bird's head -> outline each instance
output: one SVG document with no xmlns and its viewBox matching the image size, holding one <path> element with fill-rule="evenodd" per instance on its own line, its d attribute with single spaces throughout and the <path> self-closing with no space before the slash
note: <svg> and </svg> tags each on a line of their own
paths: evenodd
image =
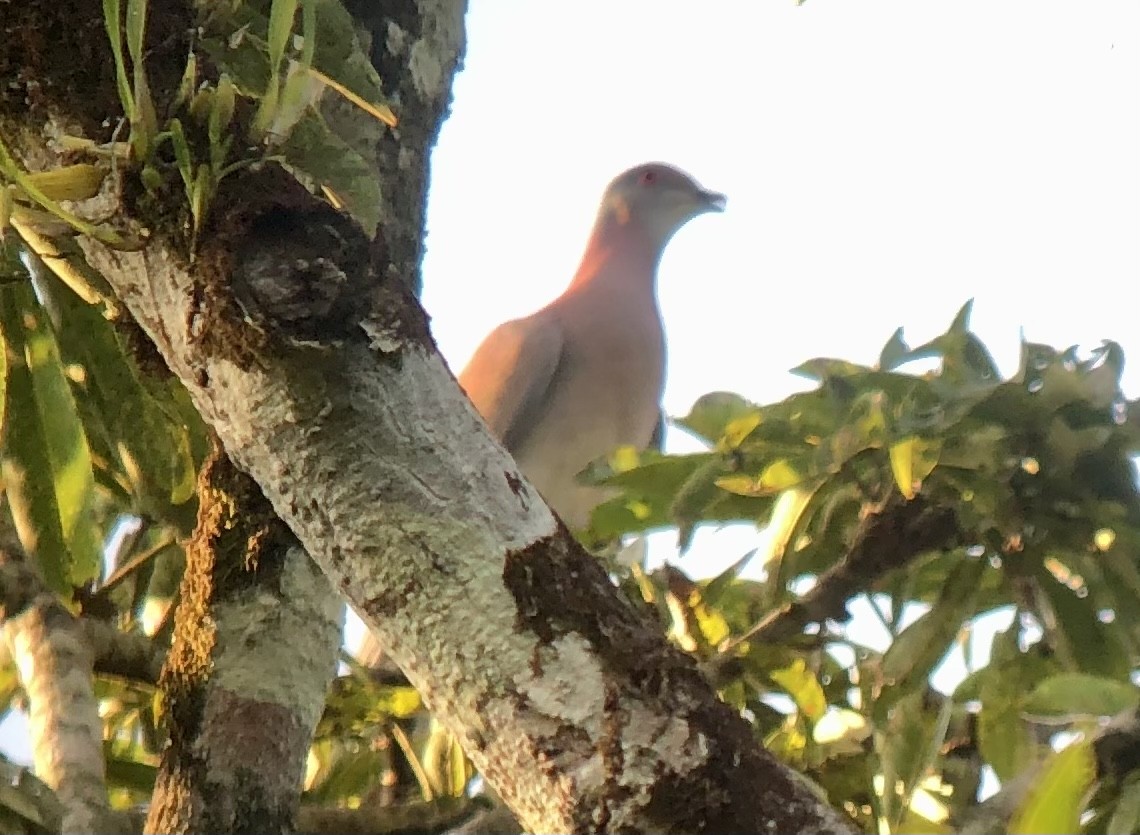
<svg viewBox="0 0 1140 835">
<path fill-rule="evenodd" d="M 602 204 L 602 212 L 620 226 L 633 225 L 647 234 L 656 246 L 663 248 L 674 234 L 691 219 L 703 213 L 724 211 L 726 201 L 725 195 L 702 188 L 688 173 L 663 163 L 647 163 L 632 168 L 617 176 L 607 187 Z"/>
</svg>

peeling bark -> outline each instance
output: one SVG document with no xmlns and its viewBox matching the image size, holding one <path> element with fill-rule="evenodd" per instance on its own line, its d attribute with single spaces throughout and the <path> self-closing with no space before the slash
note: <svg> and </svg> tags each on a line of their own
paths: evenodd
<svg viewBox="0 0 1140 835">
<path fill-rule="evenodd" d="M 199 522 L 187 551 L 187 562 L 173 645 L 160 682 L 168 706 L 171 743 L 164 751 L 146 828 L 149 832 L 291 832 L 297 812 L 307 752 L 333 675 L 340 635 L 342 606 L 325 579 L 268 506 L 255 485 L 216 450 L 204 467 L 199 482 Z"/>
<path fill-rule="evenodd" d="M 80 624 L 44 585 L 40 577 L 14 546 L 0 546 L 0 619 L 3 623 L 3 635 L 28 698 L 28 713 L 36 776 L 54 790 L 63 811 L 61 832 L 122 832 L 126 820 L 110 809 L 106 792 L 102 726 L 93 686 L 93 654 Z"/>
</svg>

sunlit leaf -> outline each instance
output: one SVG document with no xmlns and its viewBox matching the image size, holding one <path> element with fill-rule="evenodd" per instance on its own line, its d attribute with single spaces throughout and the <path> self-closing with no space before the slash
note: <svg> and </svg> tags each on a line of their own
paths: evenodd
<svg viewBox="0 0 1140 835">
<path fill-rule="evenodd" d="M 731 422 L 751 414 L 757 414 L 756 407 L 738 395 L 726 392 L 712 392 L 699 398 L 685 417 L 676 419 L 676 423 L 711 443 L 715 443 L 724 433 L 726 428 Z"/>
<path fill-rule="evenodd" d="M 1083 740 L 1071 744 L 1051 758 L 1031 787 L 1010 822 L 1008 832 L 1012 835 L 1064 835 L 1081 831 L 1080 814 L 1084 807 L 1084 797 L 1096 774 L 1095 757 L 1090 742 Z"/>
<path fill-rule="evenodd" d="M 99 546 L 92 513 L 94 483 L 89 449 L 53 336 L 28 284 L 0 287 L 0 323 L 7 347 L 8 371 L 7 432 L 3 454 L 3 477 L 22 547 L 37 560 L 49 585 L 62 593 L 91 579 L 99 563 Z"/>
<path fill-rule="evenodd" d="M 84 379 L 76 386 L 83 396 L 76 401 L 92 444 L 98 444 L 110 461 L 115 461 L 130 483 L 137 503 L 135 511 L 169 520 L 171 506 L 184 503 L 194 494 L 197 464 L 191 453 L 189 434 L 204 431 L 196 420 L 191 426 L 172 397 L 161 401 L 143 382 L 130 353 L 98 306 L 87 304 L 62 287 L 53 286 L 52 298 L 60 317 L 59 341 L 64 360 L 84 368 Z"/>
<path fill-rule="evenodd" d="M 942 444 L 938 439 L 926 439 L 912 436 L 891 445 L 889 452 L 892 469 L 896 483 L 904 496 L 909 500 L 914 498 L 921 486 L 923 480 L 931 473 L 938 462 Z"/>
<path fill-rule="evenodd" d="M 822 717 L 827 707 L 825 694 L 815 674 L 807 669 L 804 659 L 797 659 L 792 665 L 772 672 L 770 676 L 777 683 L 792 697 L 800 711 L 810 720 L 814 722 Z"/>
</svg>

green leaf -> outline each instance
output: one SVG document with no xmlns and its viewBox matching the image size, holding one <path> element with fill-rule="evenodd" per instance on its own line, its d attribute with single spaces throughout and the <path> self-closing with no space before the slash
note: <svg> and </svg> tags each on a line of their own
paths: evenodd
<svg viewBox="0 0 1140 835">
<path fill-rule="evenodd" d="M 899 327 L 884 346 L 880 353 L 878 368 L 883 371 L 890 371 L 907 361 L 910 350 L 903 337 L 903 328 Z"/>
<path fill-rule="evenodd" d="M 127 0 L 126 25 L 126 40 L 128 51 L 134 66 L 142 65 L 144 58 L 144 41 L 148 0 Z"/>
<path fill-rule="evenodd" d="M 705 509 L 717 496 L 719 491 L 719 479 L 724 470 L 724 462 L 718 457 L 711 457 L 707 462 L 694 470 L 677 491 L 670 507 L 670 516 L 678 528 L 681 551 L 685 551 L 691 543 L 696 521 L 700 519 Z"/>
<path fill-rule="evenodd" d="M 64 209 L 57 201 L 51 199 L 37 186 L 35 176 L 25 172 L 10 153 L 0 138 L 0 174 L 10 182 L 18 186 L 23 193 L 41 208 L 77 231 L 96 239 L 112 247 L 123 249 L 128 247 L 128 241 L 113 230 L 103 226 L 97 226 Z"/>
<path fill-rule="evenodd" d="M 901 694 L 927 677 L 932 669 L 945 654 L 967 618 L 972 614 L 973 598 L 979 586 L 986 564 L 982 559 L 963 559 L 950 576 L 939 599 L 932 608 L 900 633 L 883 656 L 882 671 L 884 680 Z M 887 701 L 885 692 L 881 702 Z"/>
<path fill-rule="evenodd" d="M 133 119 L 135 108 L 134 99 L 127 73 L 122 44 L 121 0 L 103 0 L 103 16 L 112 51 L 115 66 L 116 84 L 121 102 L 128 120 Z"/>
<path fill-rule="evenodd" d="M 963 335 L 969 332 L 969 324 L 972 311 L 973 299 L 971 298 L 964 303 L 955 316 L 948 331 L 951 334 L 959 334 Z"/>
<path fill-rule="evenodd" d="M 960 703 L 970 699 L 980 699 L 983 705 L 977 721 L 978 747 L 984 759 L 1002 781 L 1013 779 L 1035 760 L 1039 747 L 1031 737 L 1022 714 L 1021 703 L 1024 696 L 1036 683 L 1057 672 L 1059 664 L 1036 644 L 1025 652 L 1020 651 L 1021 628 L 1016 620 L 1007 630 L 995 633 L 992 640 L 989 665 L 971 676 L 957 688 L 953 698 Z"/>
<path fill-rule="evenodd" d="M 366 50 L 357 36 L 357 23 L 340 0 L 310 0 L 318 18 L 315 24 L 315 54 L 312 60 L 313 67 L 363 100 L 374 103 L 384 102 L 383 84 Z M 303 27 L 308 31 L 308 23 L 303 17 Z M 370 123 L 369 130 L 375 129 L 375 125 Z M 305 8 L 302 15 L 309 11 Z"/>
<path fill-rule="evenodd" d="M 194 184 L 194 175 L 192 155 L 180 120 L 172 119 L 169 124 L 170 137 L 175 159 L 176 166 L 182 179 L 187 197 L 190 198 L 193 192 Z"/>
<path fill-rule="evenodd" d="M 1042 566 L 1038 574 L 1038 583 L 1048 599 L 1056 626 L 1054 632 L 1062 657 L 1071 659 L 1081 671 L 1124 681 L 1130 673 L 1130 655 L 1118 621 L 1105 623 L 1100 620 L 1090 595 L 1082 596 L 1059 581 Z"/>
<path fill-rule="evenodd" d="M 1127 776 L 1123 782 L 1115 808 L 1106 828 L 1105 835 L 1131 835 L 1136 832 L 1140 821 L 1140 773 L 1134 772 Z"/>
<path fill-rule="evenodd" d="M 939 711 L 928 699 L 925 690 L 909 694 L 899 701 L 885 722 L 879 724 L 873 737 L 874 746 L 880 762 L 885 783 L 901 788 L 901 792 L 891 792 L 883 797 L 883 814 L 893 823 L 890 832 L 915 832 L 897 825 L 906 812 L 906 801 L 914 792 L 930 767 L 932 754 L 940 749 L 945 735 L 945 722 L 950 708 L 944 704 L 943 711 Z"/>
<path fill-rule="evenodd" d="M 302 0 L 302 28 L 303 44 L 299 63 L 304 69 L 312 66 L 316 49 L 318 29 L 318 0 Z"/>
<path fill-rule="evenodd" d="M 737 419 L 758 413 L 757 407 L 738 395 L 726 392 L 713 392 L 702 396 L 695 402 L 688 415 L 674 421 L 679 425 L 707 441 L 711 444 L 720 439 L 728 425 Z"/>
<path fill-rule="evenodd" d="M 978 387 L 987 388 L 997 384 L 999 380 L 997 367 L 984 345 L 969 329 L 969 321 L 973 303 L 971 299 L 960 309 L 947 332 L 909 352 L 907 359 L 940 357 L 943 363 L 939 373 L 939 381 L 942 387 L 967 392 Z"/>
<path fill-rule="evenodd" d="M 984 759 L 1002 781 L 1011 780 L 1033 761 L 1036 747 L 1025 725 L 1017 699 L 1004 691 L 995 693 L 983 690 L 983 705 L 978 717 L 978 744 Z"/>
<path fill-rule="evenodd" d="M 889 452 L 892 471 L 897 485 L 907 500 L 913 499 L 921 487 L 922 482 L 933 470 L 938 463 L 942 442 L 938 439 L 926 439 L 912 436 L 891 445 Z"/>
<path fill-rule="evenodd" d="M 0 323 L 0 454 L 5 449 L 7 441 L 7 402 L 9 366 L 8 359 L 8 345 L 5 337 L 3 325 Z"/>
<path fill-rule="evenodd" d="M 188 56 L 179 85 L 170 109 L 175 112 L 180 110 L 190 102 L 196 91 L 198 78 L 198 69 L 197 56 L 196 52 L 191 52 Z"/>
<path fill-rule="evenodd" d="M 53 283 L 47 288 L 60 317 L 58 340 L 63 359 L 83 369 L 82 381 L 76 385 L 81 396 L 76 401 L 90 443 L 100 449 L 108 464 L 115 461 L 137 504 L 132 511 L 170 521 L 173 507 L 184 503 L 194 495 L 197 466 L 190 449 L 190 433 L 203 431 L 197 420 L 190 426 L 172 395 L 162 399 L 144 384 L 128 349 L 120 340 L 113 324 L 103 316 L 99 306 L 86 304 L 60 283 Z"/>
<path fill-rule="evenodd" d="M 1043 715 L 1074 715 L 1113 716 L 1127 709 L 1135 708 L 1140 702 L 1140 689 L 1130 683 L 1083 673 L 1062 673 L 1041 681 L 1026 698 L 1022 706 L 1027 713 Z"/>
<path fill-rule="evenodd" d="M 757 477 L 736 474 L 724 476 L 716 480 L 716 485 L 726 491 L 744 496 L 769 496 L 801 484 L 805 475 L 799 471 L 785 458 L 770 463 Z"/>
<path fill-rule="evenodd" d="M 218 80 L 217 87 L 212 96 L 207 121 L 207 136 L 212 149 L 221 145 L 223 132 L 228 126 L 233 116 L 236 99 L 236 92 L 232 80 L 227 74 L 223 73 Z M 211 160 L 216 166 L 220 164 L 220 160 Z"/>
<path fill-rule="evenodd" d="M 131 118 L 131 142 L 135 145 L 136 159 L 149 160 L 153 139 L 157 132 L 157 115 L 146 74 L 144 56 L 144 45 L 148 0 L 127 0 L 126 25 L 126 41 L 132 64 L 133 95 L 134 108 Z"/>
<path fill-rule="evenodd" d="M 1012 818 L 1008 830 L 1011 835 L 1064 835 L 1081 831 L 1080 816 L 1084 806 L 1084 798 L 1096 775 L 1096 763 L 1091 743 L 1085 739 L 1070 745 L 1050 758 Z"/>
<path fill-rule="evenodd" d="M 317 183 L 330 187 L 344 203 L 347 210 L 368 234 L 376 229 L 380 215 L 380 195 L 379 184 L 371 164 L 353 147 L 331 130 L 327 123 L 314 112 L 308 112 L 298 121 L 280 149 L 289 165 L 312 177 Z"/>
<path fill-rule="evenodd" d="M 39 564 L 50 587 L 65 595 L 94 576 L 99 564 L 99 543 L 92 516 L 94 480 L 89 449 L 55 342 L 28 283 L 0 288 L 0 323 L 7 346 L 9 370 L 8 429 L 3 452 L 3 478 L 22 546 Z"/>
<path fill-rule="evenodd" d="M 818 679 L 812 671 L 808 670 L 805 661 L 798 657 L 791 665 L 771 672 L 770 676 L 794 701 L 802 714 L 811 722 L 818 721 L 827 709 L 826 697 Z"/>
<path fill-rule="evenodd" d="M 285 54 L 285 50 L 293 30 L 298 0 L 272 0 L 268 26 L 268 50 L 271 73 L 275 77 L 280 69 L 280 65 Z"/>
<path fill-rule="evenodd" d="M 816 358 L 807 361 L 792 369 L 790 373 L 812 380 L 821 381 L 833 377 L 845 378 L 869 372 L 872 370 L 865 366 L 838 359 L 828 358 Z"/>
</svg>

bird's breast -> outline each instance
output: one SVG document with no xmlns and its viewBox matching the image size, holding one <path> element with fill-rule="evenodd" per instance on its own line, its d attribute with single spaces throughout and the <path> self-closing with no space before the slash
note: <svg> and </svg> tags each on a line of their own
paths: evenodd
<svg viewBox="0 0 1140 835">
<path fill-rule="evenodd" d="M 572 527 L 585 525 L 592 508 L 606 497 L 601 490 L 580 486 L 575 477 L 593 461 L 621 446 L 648 447 L 659 419 L 665 368 L 665 349 L 662 325 L 654 303 L 645 315 L 632 314 L 629 306 L 594 308 L 589 316 L 571 315 L 561 323 L 565 333 L 563 355 L 541 420 L 515 455 L 523 470 L 548 501 Z"/>
</svg>

